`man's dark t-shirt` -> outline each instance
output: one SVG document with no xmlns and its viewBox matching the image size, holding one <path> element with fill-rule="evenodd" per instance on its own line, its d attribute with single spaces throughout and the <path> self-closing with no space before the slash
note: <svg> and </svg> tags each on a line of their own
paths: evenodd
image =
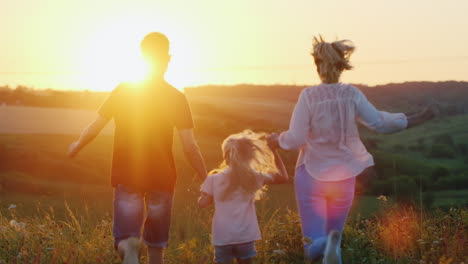
<svg viewBox="0 0 468 264">
<path fill-rule="evenodd" d="M 189 129 L 194 127 L 189 106 L 185 95 L 165 82 L 156 84 L 122 84 L 115 88 L 97 112 L 103 117 L 109 119 L 113 118 L 115 122 L 114 145 L 111 182 L 112 186 L 122 184 L 143 191 L 173 191 L 176 180 L 176 170 L 172 153 L 173 135 L 173 129 Z"/>
</svg>

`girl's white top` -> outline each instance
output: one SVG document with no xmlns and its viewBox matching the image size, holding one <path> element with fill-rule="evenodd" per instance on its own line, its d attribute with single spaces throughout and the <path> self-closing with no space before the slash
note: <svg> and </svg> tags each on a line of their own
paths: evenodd
<svg viewBox="0 0 468 264">
<path fill-rule="evenodd" d="M 316 179 L 326 181 L 338 181 L 359 175 L 366 168 L 374 165 L 373 159 L 364 146 L 360 139 L 356 123 L 358 121 L 370 129 L 383 133 L 393 133 L 405 129 L 407 125 L 407 116 L 402 113 L 390 113 L 377 110 L 360 90 L 352 85 L 339 83 L 329 84 L 322 84 L 316 86 L 308 87 L 301 92 L 290 122 L 289 130 L 280 134 L 279 143 L 282 148 L 288 150 L 301 148 L 297 166 L 304 164 L 309 174 Z"/>
<path fill-rule="evenodd" d="M 218 246 L 243 243 L 260 240 L 261 236 L 256 214 L 255 205 L 255 195 L 245 195 L 241 190 L 235 191 L 228 196 L 226 200 L 221 200 L 220 198 L 229 181 L 228 177 L 229 169 L 219 173 L 208 176 L 205 180 L 201 187 L 201 191 L 213 197 L 215 210 L 212 222 L 212 239 L 213 245 Z"/>
</svg>

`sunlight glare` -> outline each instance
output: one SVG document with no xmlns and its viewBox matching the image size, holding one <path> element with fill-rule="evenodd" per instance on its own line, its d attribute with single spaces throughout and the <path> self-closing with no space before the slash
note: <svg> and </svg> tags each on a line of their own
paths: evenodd
<svg viewBox="0 0 468 264">
<path fill-rule="evenodd" d="M 109 91 L 113 89 L 122 81 L 139 81 L 144 79 L 147 75 L 149 71 L 149 67 L 141 55 L 140 47 L 140 43 L 144 36 L 149 33 L 155 31 L 159 31 L 167 35 L 171 43 L 170 51 L 171 59 L 166 76 L 166 79 L 177 88 L 181 89 L 199 79 L 199 74 L 193 72 L 194 54 L 197 54 L 196 48 L 185 44 L 190 42 L 190 34 L 182 34 L 183 30 L 176 25 L 161 25 L 157 28 L 152 28 L 152 24 L 140 18 L 127 18 L 116 21 L 111 20 L 106 23 L 101 23 L 100 27 L 84 42 L 80 59 L 81 63 L 80 67 L 82 75 L 81 82 L 85 89 L 104 91 Z"/>
<path fill-rule="evenodd" d="M 119 24 L 114 22 L 109 26 L 95 32 L 87 41 L 81 55 L 81 68 L 82 76 L 81 81 L 83 86 L 90 90 L 109 91 L 116 87 L 120 82 L 127 81 L 139 81 L 144 79 L 147 75 L 149 70 L 148 66 L 141 56 L 140 49 L 140 42 L 145 33 L 138 33 L 143 29 L 137 30 L 139 23 L 129 24 L 127 20 Z"/>
</svg>

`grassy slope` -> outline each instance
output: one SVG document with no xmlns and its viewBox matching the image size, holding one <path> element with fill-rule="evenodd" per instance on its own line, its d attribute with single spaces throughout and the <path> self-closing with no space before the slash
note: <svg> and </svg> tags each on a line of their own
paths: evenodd
<svg viewBox="0 0 468 264">
<path fill-rule="evenodd" d="M 11 220 L 44 222 L 49 220 L 43 218 L 44 210 L 50 211 L 49 206 L 53 207 L 56 221 L 64 220 L 69 224 L 73 222 L 64 204 L 64 200 L 70 204 L 71 211 L 89 227 L 89 235 L 95 241 L 100 239 L 93 234 L 93 225 L 103 220 L 107 221 L 103 235 L 108 237 L 99 242 L 94 242 L 102 252 L 111 252 L 109 235 L 110 231 L 109 223 L 112 205 L 112 191 L 108 186 L 112 139 L 108 136 L 100 136 L 74 160 L 69 160 L 64 155 L 69 144 L 77 136 L 57 135 L 4 135 L 0 136 L 0 158 L 1 162 L 0 184 L 4 187 L 0 192 L 0 211 L 4 213 L 3 221 Z M 271 101 L 235 100 L 204 97 L 193 97 L 191 101 L 197 125 L 196 134 L 209 168 L 215 167 L 220 161 L 220 144 L 227 135 L 249 128 L 259 131 L 278 131 L 287 127 L 287 121 L 293 106 L 291 100 L 272 99 Z M 175 150 L 179 176 L 176 194 L 175 207 L 171 237 L 172 244 L 168 251 L 169 256 L 177 256 L 180 261 L 174 263 L 195 263 L 189 261 L 185 262 L 180 259 L 195 259 L 197 263 L 202 263 L 199 259 L 207 259 L 198 256 L 209 256 L 209 228 L 210 210 L 198 211 L 195 203 L 198 192 L 198 184 L 193 178 L 191 170 L 181 154 L 179 143 L 176 138 Z M 259 220 L 265 229 L 266 241 L 296 248 L 290 248 L 292 255 L 299 254 L 300 240 L 297 219 L 294 215 L 295 205 L 292 184 L 277 186 L 271 186 L 266 199 L 258 202 Z M 346 253 L 347 258 L 361 254 L 370 262 L 385 258 L 378 253 L 380 246 L 369 242 L 371 238 L 362 235 L 357 232 L 364 229 L 359 221 L 359 214 L 370 215 L 383 208 L 374 197 L 358 197 L 352 215 L 357 222 L 353 230 L 347 231 L 352 240 L 348 240 L 346 248 L 360 251 Z M 440 133 L 458 131 L 455 137 L 456 141 L 467 141 L 462 130 L 466 131 L 466 116 L 435 121 L 417 129 L 386 137 L 381 140 L 382 148 L 390 151 L 393 145 L 401 142 L 410 144 L 421 135 L 431 137 Z M 272 249 L 282 249 L 272 243 L 269 247 L 260 247 L 259 253 L 264 261 L 258 263 L 281 263 L 265 261 Z M 464 192 L 447 191 L 435 194 L 441 201 L 456 196 L 465 196 Z M 295 153 L 283 153 L 291 172 L 295 158 Z M 67 250 L 73 243 L 73 236 L 64 237 L 62 249 Z M 417 157 L 423 163 L 434 163 L 414 153 L 401 153 L 413 157 Z M 14 216 L 7 208 L 10 203 L 18 205 Z M 9 238 L 11 249 L 15 250 L 14 238 Z M 285 263 L 302 263 L 300 262 L 292 261 L 279 257 Z M 347 263 L 363 263 L 360 258 Z M 380 263 L 395 263 L 388 259 Z M 283 228 L 290 236 L 282 235 Z M 191 219 L 191 224 L 187 226 L 186 219 Z M 29 118 L 34 118 L 34 112 L 30 113 Z M 292 213 L 286 213 L 288 208 L 292 209 Z M 0 229 L 7 225 L 0 223 Z M 284 229 L 281 223 L 288 223 Z M 437 259 L 444 255 L 440 253 Z M 362 250 L 369 246 L 369 250 Z"/>
<path fill-rule="evenodd" d="M 419 151 L 411 151 L 407 147 L 417 145 L 418 140 L 423 139 L 428 150 L 436 137 L 445 134 L 449 135 L 454 139 L 455 144 L 464 143 L 464 144 L 468 143 L 468 115 L 461 115 L 463 116 L 446 117 L 432 121 L 424 125 L 392 135 L 379 135 L 373 137 L 380 141 L 379 147 L 386 151 L 392 151 L 393 147 L 398 144 L 406 147 L 406 149 L 403 153 L 399 153 L 397 154 L 423 162 L 433 168 L 440 166 L 443 166 L 454 169 L 452 170 L 466 169 L 465 157 L 461 156 L 458 156 L 454 159 L 436 159 L 428 157 L 429 156 Z"/>
</svg>

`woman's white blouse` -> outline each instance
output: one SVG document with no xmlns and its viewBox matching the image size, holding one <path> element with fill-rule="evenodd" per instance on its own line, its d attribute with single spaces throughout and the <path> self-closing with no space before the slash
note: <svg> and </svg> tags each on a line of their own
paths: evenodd
<svg viewBox="0 0 468 264">
<path fill-rule="evenodd" d="M 302 148 L 297 165 L 305 164 L 307 170 L 311 176 L 319 180 L 328 181 L 338 181 L 359 175 L 366 168 L 375 164 L 373 160 L 360 139 L 357 127 L 356 120 L 371 129 L 381 133 L 393 133 L 405 129 L 407 125 L 407 119 L 404 113 L 390 113 L 377 110 L 360 90 L 350 84 L 335 83 L 333 84 L 322 84 L 304 89 L 301 93 L 293 112 L 288 131 L 281 133 L 279 140 L 280 147 L 288 150 Z"/>
</svg>

